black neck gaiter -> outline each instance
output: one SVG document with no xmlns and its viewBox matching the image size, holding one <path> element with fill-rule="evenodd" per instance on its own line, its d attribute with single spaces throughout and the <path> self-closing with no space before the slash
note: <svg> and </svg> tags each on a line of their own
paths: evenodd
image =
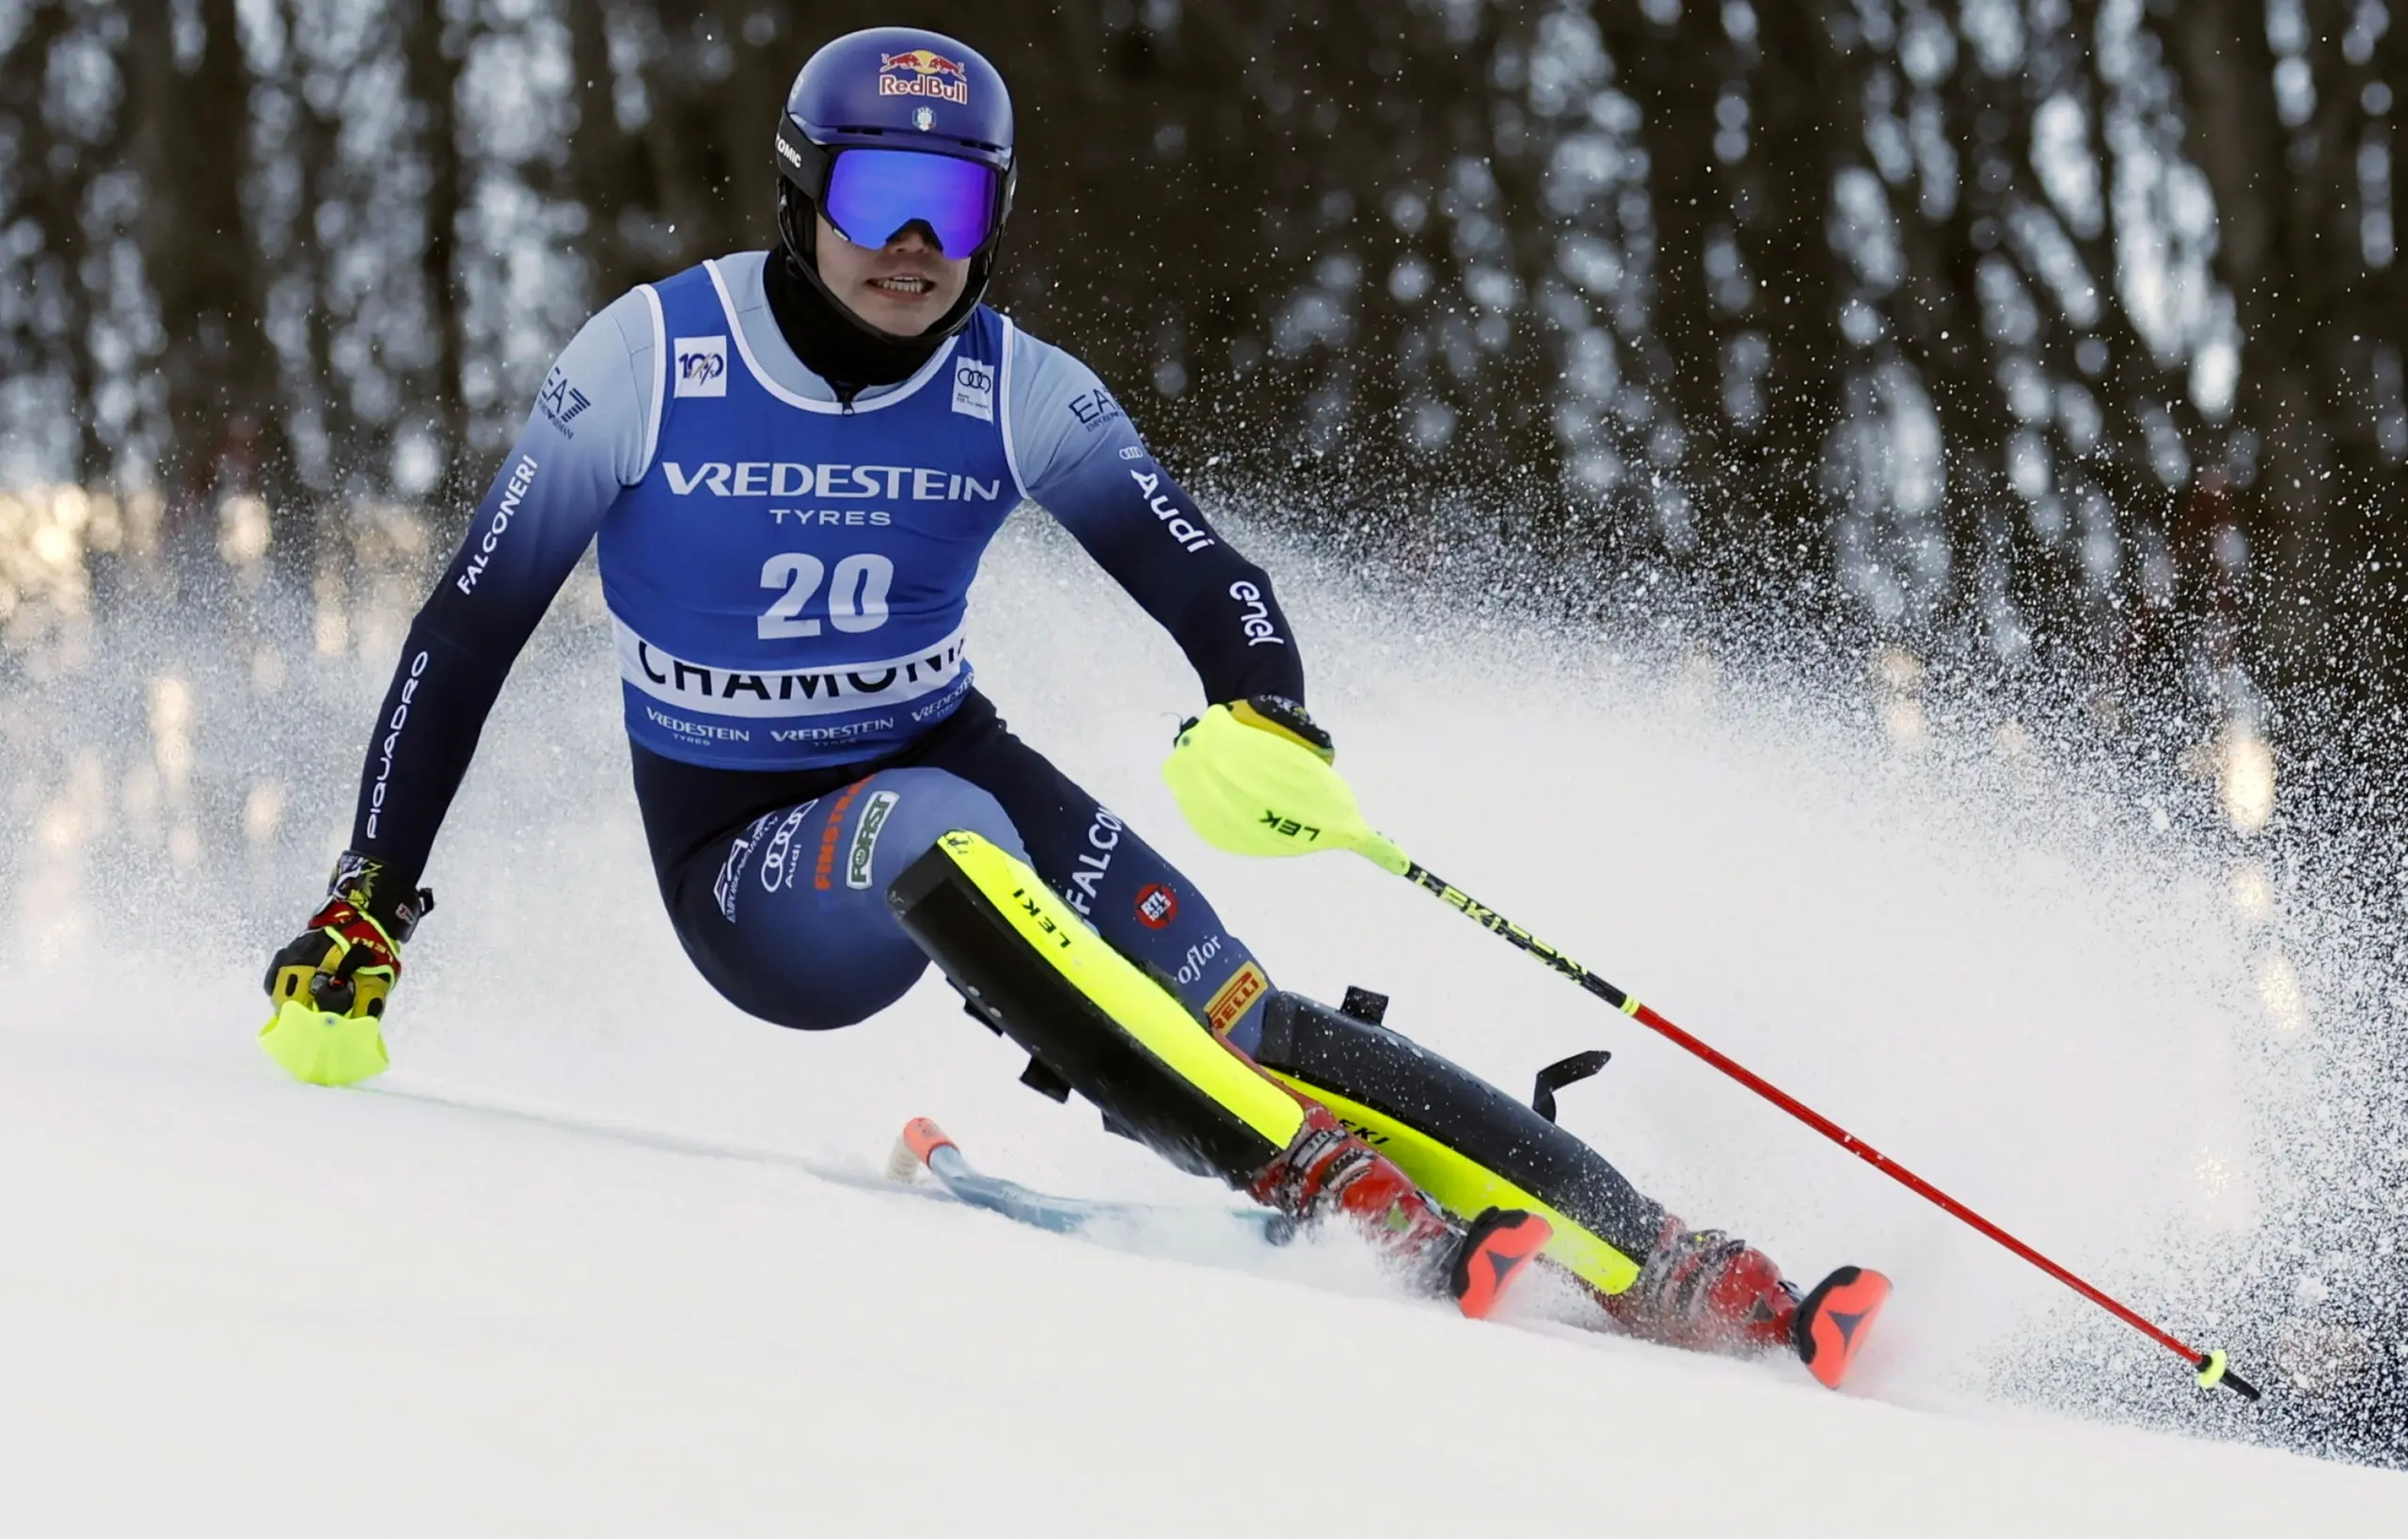
<svg viewBox="0 0 2408 1539">
<path fill-rule="evenodd" d="M 783 244 L 769 251 L 763 275 L 768 306 L 785 341 L 805 366 L 824 379 L 846 400 L 863 388 L 901 383 L 924 365 L 951 333 L 941 325 L 918 337 L 896 338 L 875 332 L 847 312 L 823 286 L 797 268 L 793 256 Z"/>
</svg>

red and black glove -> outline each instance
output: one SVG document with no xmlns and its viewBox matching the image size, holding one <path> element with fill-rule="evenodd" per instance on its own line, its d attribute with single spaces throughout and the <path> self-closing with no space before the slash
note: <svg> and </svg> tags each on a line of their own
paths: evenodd
<svg viewBox="0 0 2408 1539">
<path fill-rule="evenodd" d="M 309 929 L 274 954 L 263 984 L 274 1005 L 303 999 L 313 1008 L 340 1016 L 381 1016 L 401 970 L 400 950 L 435 901 L 431 892 L 390 882 L 380 862 L 348 851 L 338 862 L 330 881 L 328 900 L 309 922 Z M 404 887 L 400 896 L 387 895 L 396 885 Z"/>
</svg>

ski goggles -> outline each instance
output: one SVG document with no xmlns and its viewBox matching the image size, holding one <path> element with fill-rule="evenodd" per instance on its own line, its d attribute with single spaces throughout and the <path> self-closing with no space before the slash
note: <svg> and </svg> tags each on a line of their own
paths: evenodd
<svg viewBox="0 0 2408 1539">
<path fill-rule="evenodd" d="M 973 161 L 931 152 L 841 147 L 830 154 L 819 206 L 831 225 L 852 245 L 877 249 L 912 224 L 925 225 L 946 258 L 958 260 L 975 253 L 994 233 L 998 205 L 998 175 L 990 167 Z"/>
</svg>

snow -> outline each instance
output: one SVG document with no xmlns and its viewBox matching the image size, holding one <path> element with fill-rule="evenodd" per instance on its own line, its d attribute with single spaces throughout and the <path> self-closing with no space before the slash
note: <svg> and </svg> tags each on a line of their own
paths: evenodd
<svg viewBox="0 0 2408 1539">
<path fill-rule="evenodd" d="M 873 1533 L 940 1525 L 969 1532 L 1308 1531 L 1319 1522 L 1437 1534 L 1522 1513 L 1526 1521 L 1863 1534 L 2312 1531 L 2408 1508 L 2402 1477 L 2120 1430 L 1916 1411 L 1822 1390 L 1795 1371 L 1697 1359 L 1619 1341 L 1473 1325 L 1432 1306 L 1235 1270 L 1131 1257 L 877 1186 L 875 1148 L 849 1163 L 773 1149 L 734 1157 L 393 1093 L 310 1093 L 203 1034 L 92 1029 L 87 1019 L 16 1027 L 0 1039 L 10 1116 L 0 1126 L 0 1232 L 8 1233 L 0 1503 L 20 1533 Z"/>
<path fill-rule="evenodd" d="M 47 1535 L 1008 1533 L 1578 1531 L 1908 1534 L 2376 1531 L 2408 1515 L 2408 1478 L 2236 1445 L 2032 1415 L 1984 1388 L 2019 1341 L 2067 1318 L 2063 1292 L 1412 891 L 1353 860 L 1248 865 L 1200 849 L 1152 778 L 1187 683 L 1174 654 L 1055 537 L 1012 535 L 974 606 L 983 681 L 1013 720 L 1189 869 L 1286 985 L 1330 996 L 1353 980 L 1396 995 L 1392 1023 L 1518 1089 L 1537 1065 L 1586 1045 L 1616 1050 L 1604 1076 L 1564 1092 L 1564 1119 L 1692 1219 L 1738 1228 L 1807 1277 L 1845 1260 L 1883 1266 L 1900 1290 L 1850 1391 L 1827 1393 L 1792 1364 L 1708 1360 L 1527 1319 L 1481 1325 L 1390 1292 L 1343 1243 L 1173 1260 L 1034 1232 L 882 1178 L 887 1145 L 908 1115 L 934 1114 L 992 1171 L 1076 1192 L 1207 1205 L 1229 1200 L 1012 1083 L 1020 1060 L 930 982 L 876 1023 L 804 1038 L 742 1019 L 689 976 L 657 910 L 615 749 L 607 647 L 535 657 L 499 712 L 431 880 L 441 893 L 397 999 L 391 1074 L 355 1092 L 295 1087 L 255 1051 L 257 967 L 309 898 L 314 869 L 221 882 L 255 945 L 191 954 L 25 940 L 60 916 L 20 905 L 0 976 L 0 1531 Z M 2184 1294 L 2186 1268 L 2135 1237 L 2245 1235 L 2272 1173 L 2254 1166 L 2242 1071 L 2264 1024 L 2227 985 L 2246 968 L 2208 875 L 2139 860 L 2035 792 L 2002 791 L 1720 690 L 1528 637 L 1383 631 L 1333 590 L 1295 583 L 1317 698 L 1374 819 L 1436 868 L 2146 1309 Z M 166 893 L 146 873 L 97 871 L 83 902 Z M 2136 1337 L 2130 1372 L 2182 1372 Z"/>
</svg>

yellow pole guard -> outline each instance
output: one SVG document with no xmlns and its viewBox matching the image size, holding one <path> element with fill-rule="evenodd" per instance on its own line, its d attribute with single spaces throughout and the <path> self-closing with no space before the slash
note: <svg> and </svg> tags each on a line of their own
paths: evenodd
<svg viewBox="0 0 2408 1539">
<path fill-rule="evenodd" d="M 1627 1289 L 1639 1275 L 1639 1262 L 1511 1181 L 1443 1143 L 1390 1117 L 1292 1075 L 1268 1070 L 1280 1080 L 1326 1105 L 1334 1115 L 1398 1166 L 1431 1197 L 1458 1218 L 1469 1219 L 1490 1206 L 1523 1209 L 1546 1219 L 1555 1232 L 1542 1253 L 1608 1295 Z"/>
<path fill-rule="evenodd" d="M 1177 998 L 1114 949 L 1026 865 L 973 832 L 953 830 L 941 838 L 938 846 L 1037 953 L 1170 1071 L 1200 1090 L 1279 1150 L 1288 1147 L 1302 1127 L 1304 1111 L 1291 1097 L 1211 1034 Z"/>
<path fill-rule="evenodd" d="M 315 1009 L 297 999 L 286 999 L 258 1033 L 262 1050 L 298 1081 L 326 1087 L 345 1087 L 372 1077 L 388 1068 L 388 1059 L 377 1017 L 341 1015 Z"/>
<path fill-rule="evenodd" d="M 1225 706 L 1215 705 L 1181 733 L 1163 768 L 1163 777 L 1192 826 L 1209 844 L 1232 854 L 1278 857 L 1345 849 L 1363 855 L 1395 874 L 1404 874 L 1410 864 L 1398 848 L 1367 825 L 1351 787 L 1328 762 L 1287 734 L 1247 724 Z"/>
<path fill-rule="evenodd" d="M 2206 1360 L 2197 1376 L 2197 1382 L 2201 1388 L 2214 1388 L 2224 1379 L 2227 1369 L 2226 1354 L 2219 1349 L 2212 1349 L 2208 1352 Z"/>
</svg>

